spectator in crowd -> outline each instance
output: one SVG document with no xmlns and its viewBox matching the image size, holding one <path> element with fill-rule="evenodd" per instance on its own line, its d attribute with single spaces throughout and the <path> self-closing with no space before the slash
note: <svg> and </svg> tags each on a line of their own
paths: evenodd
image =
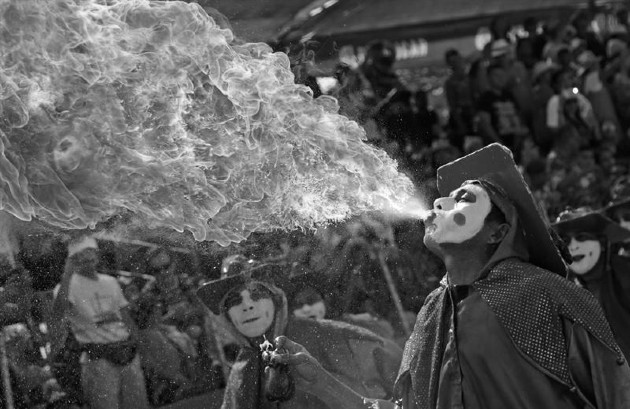
<svg viewBox="0 0 630 409">
<path fill-rule="evenodd" d="M 628 129 L 630 126 L 630 56 L 626 55 L 623 59 L 618 71 L 614 75 L 611 90 L 612 88 L 612 94 L 621 125 L 623 129 Z"/>
<path fill-rule="evenodd" d="M 270 379 L 266 378 L 270 371 L 266 371 L 260 360 L 261 345 L 265 339 L 272 340 L 277 336 L 285 334 L 308 346 L 329 371 L 345 381 L 356 391 L 374 397 L 391 397 L 395 372 L 400 361 L 401 351 L 395 344 L 361 328 L 333 321 L 305 319 L 289 316 L 287 300 L 283 291 L 273 284 L 274 273 L 255 269 L 235 274 L 231 270 L 223 271 L 222 278 L 203 285 L 198 292 L 200 298 L 214 313 L 222 316 L 229 324 L 241 348 L 230 374 L 225 393 L 222 408 L 267 408 L 276 407 L 276 403 L 267 399 L 270 388 Z M 293 397 L 289 392 L 282 397 L 283 407 L 308 408 L 329 408 L 315 395 L 297 391 Z"/>
<path fill-rule="evenodd" d="M 548 37 L 548 40 L 543 49 L 543 60 L 550 60 L 561 65 L 559 58 L 559 52 L 564 49 L 568 50 L 571 40 L 575 34 L 575 30 L 573 27 L 565 25 L 557 21 L 549 22 L 546 32 Z"/>
<path fill-rule="evenodd" d="M 143 369 L 147 383 L 147 391 L 151 404 L 155 406 L 164 405 L 180 399 L 192 388 L 193 380 L 186 364 L 190 357 L 182 351 L 167 337 L 162 329 L 161 320 L 161 309 L 158 301 L 150 295 L 146 295 L 139 300 L 133 311 L 133 316 L 139 328 L 138 339 L 138 346 Z"/>
<path fill-rule="evenodd" d="M 552 77 L 552 84 L 555 93 L 549 100 L 547 104 L 547 126 L 553 134 L 554 144 L 576 143 L 578 148 L 587 147 L 591 146 L 591 143 L 598 139 L 598 125 L 590 102 L 579 90 L 574 84 L 571 72 L 561 70 L 555 73 Z"/>
<path fill-rule="evenodd" d="M 573 260 L 569 267 L 574 280 L 592 293 L 599 301 L 610 324 L 616 340 L 627 359 L 630 359 L 630 295 L 626 291 L 630 286 L 630 277 L 627 273 L 628 263 L 624 263 L 615 255 L 609 253 L 612 245 L 630 239 L 630 232 L 600 213 L 588 208 L 577 208 L 579 209 L 564 211 L 558 218 L 553 226 L 567 244 Z"/>
<path fill-rule="evenodd" d="M 406 88 L 402 83 L 393 68 L 396 58 L 396 51 L 394 47 L 391 43 L 384 41 L 376 41 L 368 45 L 365 60 L 361 66 L 360 70 L 367 80 L 377 102 L 386 99 L 392 91 L 401 90 Z"/>
<path fill-rule="evenodd" d="M 551 82 L 552 74 L 559 69 L 559 65 L 549 62 L 538 61 L 532 70 L 533 94 L 533 102 L 532 125 L 534 138 L 542 154 L 546 154 L 551 150 L 552 142 L 549 130 L 547 127 L 547 106 L 548 102 L 554 94 L 554 91 Z"/>
<path fill-rule="evenodd" d="M 539 22 L 534 16 L 529 16 L 524 19 L 523 24 L 523 29 L 526 35 L 526 38 L 530 39 L 532 43 L 532 54 L 536 62 L 542 60 L 543 49 L 546 43 L 546 37 L 542 30 L 539 27 Z"/>
<path fill-rule="evenodd" d="M 625 408 L 630 401 L 630 369 L 595 298 L 565 279 L 566 266 L 515 165 L 508 150 L 499 146 L 490 146 L 439 170 L 440 191 L 451 194 L 435 201 L 433 213 L 428 217 L 424 242 L 444 260 L 448 272 L 440 287 L 429 296 L 419 314 L 414 332 L 408 341 L 396 385 L 396 403 L 366 399 L 330 375 L 306 348 L 282 336 L 277 343 L 290 353 L 276 355 L 271 362 L 292 365 L 299 389 L 311 390 L 331 406 L 350 408 L 376 407 L 381 408 L 474 407 L 484 408 L 547 407 L 581 408 L 587 406 L 602 408 Z"/>
<path fill-rule="evenodd" d="M 416 131 L 409 142 L 409 150 L 414 153 L 431 146 L 435 140 L 439 138 L 443 133 L 438 115 L 429 105 L 428 96 L 427 92 L 420 90 L 416 90 L 411 97 L 411 107 L 413 118 L 413 124 L 415 125 Z"/>
<path fill-rule="evenodd" d="M 508 74 L 503 65 L 495 63 L 487 68 L 490 89 L 481 95 L 477 104 L 477 108 L 478 112 L 477 117 L 479 132 L 485 143 L 500 142 L 508 146 L 518 157 L 522 141 L 527 134 L 528 136 L 528 130 L 525 126 L 519 111 L 513 98 L 507 90 L 508 82 Z"/>
<path fill-rule="evenodd" d="M 593 31 L 591 27 L 592 18 L 591 13 L 587 10 L 581 9 L 574 14 L 571 20 L 571 24 L 575 29 L 576 37 L 584 42 L 586 46 L 586 49 L 590 51 L 599 57 L 603 57 L 605 54 L 605 48 L 599 37 Z"/>
<path fill-rule="evenodd" d="M 620 127 L 612 97 L 606 85 L 601 78 L 600 62 L 600 58 L 596 57 L 594 53 L 589 50 L 585 50 L 578 55 L 576 61 L 581 70 L 579 90 L 587 97 L 592 106 L 594 116 L 597 120 L 599 126 L 598 132 L 601 136 L 600 146 L 605 147 L 614 151 L 619 139 Z"/>
<path fill-rule="evenodd" d="M 525 124 L 529 124 L 531 120 L 532 104 L 532 86 L 529 71 L 524 62 L 516 58 L 515 50 L 513 45 L 505 40 L 497 40 L 492 43 L 491 51 L 492 55 L 492 62 L 500 65 L 504 68 L 508 78 L 505 88 L 513 98 L 519 110 L 521 118 L 525 121 Z"/>
<path fill-rule="evenodd" d="M 449 111 L 449 124 L 451 131 L 451 144 L 456 147 L 463 148 L 463 140 L 465 136 L 473 133 L 474 129 L 474 103 L 470 85 L 470 79 L 467 72 L 465 63 L 462 57 L 458 51 L 454 49 L 449 49 L 445 55 L 445 59 L 448 66 L 451 70 L 451 73 L 444 85 L 445 92 Z"/>
<path fill-rule="evenodd" d="M 292 304 L 292 313 L 295 317 L 320 320 L 325 318 L 326 314 L 326 307 L 325 302 L 321 294 L 312 287 L 306 287 L 301 290 L 293 297 Z"/>
<path fill-rule="evenodd" d="M 72 333 L 84 351 L 81 358 L 82 372 L 81 378 L 84 395 L 89 406 L 94 409 L 127 408 L 139 409 L 148 407 L 144 378 L 139 359 L 136 352 L 137 329 L 128 312 L 128 304 L 115 278 L 97 272 L 97 265 L 99 261 L 97 241 L 91 237 L 84 237 L 71 242 L 68 247 L 68 258 L 60 284 L 55 289 L 56 296 L 53 307 L 53 319 L 56 325 L 62 325 L 66 319 L 69 323 Z"/>
</svg>

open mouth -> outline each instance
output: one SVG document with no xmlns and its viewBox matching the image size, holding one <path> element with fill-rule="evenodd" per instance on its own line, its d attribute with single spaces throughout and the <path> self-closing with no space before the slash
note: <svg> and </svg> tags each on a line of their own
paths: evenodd
<svg viewBox="0 0 630 409">
<path fill-rule="evenodd" d="M 585 255 L 576 255 L 572 256 L 572 261 L 574 262 L 578 262 L 584 259 L 585 257 Z"/>
<path fill-rule="evenodd" d="M 253 317 L 255 318 L 251 318 L 243 321 L 243 324 L 248 324 L 256 321 L 259 320 L 259 317 Z"/>
</svg>

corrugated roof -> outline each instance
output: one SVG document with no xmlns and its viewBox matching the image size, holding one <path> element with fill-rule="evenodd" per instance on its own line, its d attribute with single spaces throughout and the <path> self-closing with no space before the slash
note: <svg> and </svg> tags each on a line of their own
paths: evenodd
<svg viewBox="0 0 630 409">
<path fill-rule="evenodd" d="M 447 0 L 340 0 L 337 4 L 299 27 L 301 32 L 313 32 L 317 36 L 323 37 L 355 32 L 374 31 L 399 27 L 430 24 L 502 14 L 561 7 L 575 7 L 585 4 L 580 0 Z"/>
</svg>

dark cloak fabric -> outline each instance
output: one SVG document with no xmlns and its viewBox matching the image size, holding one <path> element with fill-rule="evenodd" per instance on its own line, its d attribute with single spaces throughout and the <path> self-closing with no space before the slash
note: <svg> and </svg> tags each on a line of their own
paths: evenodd
<svg viewBox="0 0 630 409">
<path fill-rule="evenodd" d="M 618 344 L 625 356 L 626 360 L 630 359 L 630 259 L 622 256 L 615 255 L 612 256 L 608 267 L 600 269 L 600 271 L 590 272 L 582 276 L 577 277 L 579 282 L 588 290 L 593 293 L 600 303 L 609 322 L 616 340 Z"/>
<path fill-rule="evenodd" d="M 323 367 L 341 381 L 363 396 L 372 398 L 389 399 L 393 394 L 393 384 L 401 361 L 402 351 L 395 343 L 380 337 L 366 329 L 338 321 L 301 319 L 285 316 L 286 308 L 276 308 L 276 321 L 273 332 L 267 338 L 272 339 L 279 335 L 284 335 L 307 348 L 314 357 L 319 360 Z M 264 369 L 258 341 L 245 340 L 239 333 L 242 342 L 240 351 L 230 373 L 223 399 L 222 409 L 268 409 L 273 408 L 290 409 L 324 409 L 328 407 L 315 396 L 296 390 L 294 397 L 287 402 L 277 403 L 267 401 L 261 388 Z M 286 300 L 282 291 L 270 285 L 266 286 L 281 297 L 286 307 Z"/>
</svg>

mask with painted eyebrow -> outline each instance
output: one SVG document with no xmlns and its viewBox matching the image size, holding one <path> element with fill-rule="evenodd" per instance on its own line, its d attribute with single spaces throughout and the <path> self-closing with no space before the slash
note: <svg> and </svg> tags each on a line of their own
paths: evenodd
<svg viewBox="0 0 630 409">
<path fill-rule="evenodd" d="M 433 211 L 435 218 L 425 226 L 425 238 L 440 244 L 445 243 L 461 243 L 470 239 L 480 232 L 484 225 L 486 216 L 490 213 L 491 207 L 491 203 L 489 195 L 480 185 L 469 184 L 463 186 L 452 193 L 447 197 L 436 200 Z M 473 200 L 458 200 L 463 197 L 475 198 Z"/>
</svg>

